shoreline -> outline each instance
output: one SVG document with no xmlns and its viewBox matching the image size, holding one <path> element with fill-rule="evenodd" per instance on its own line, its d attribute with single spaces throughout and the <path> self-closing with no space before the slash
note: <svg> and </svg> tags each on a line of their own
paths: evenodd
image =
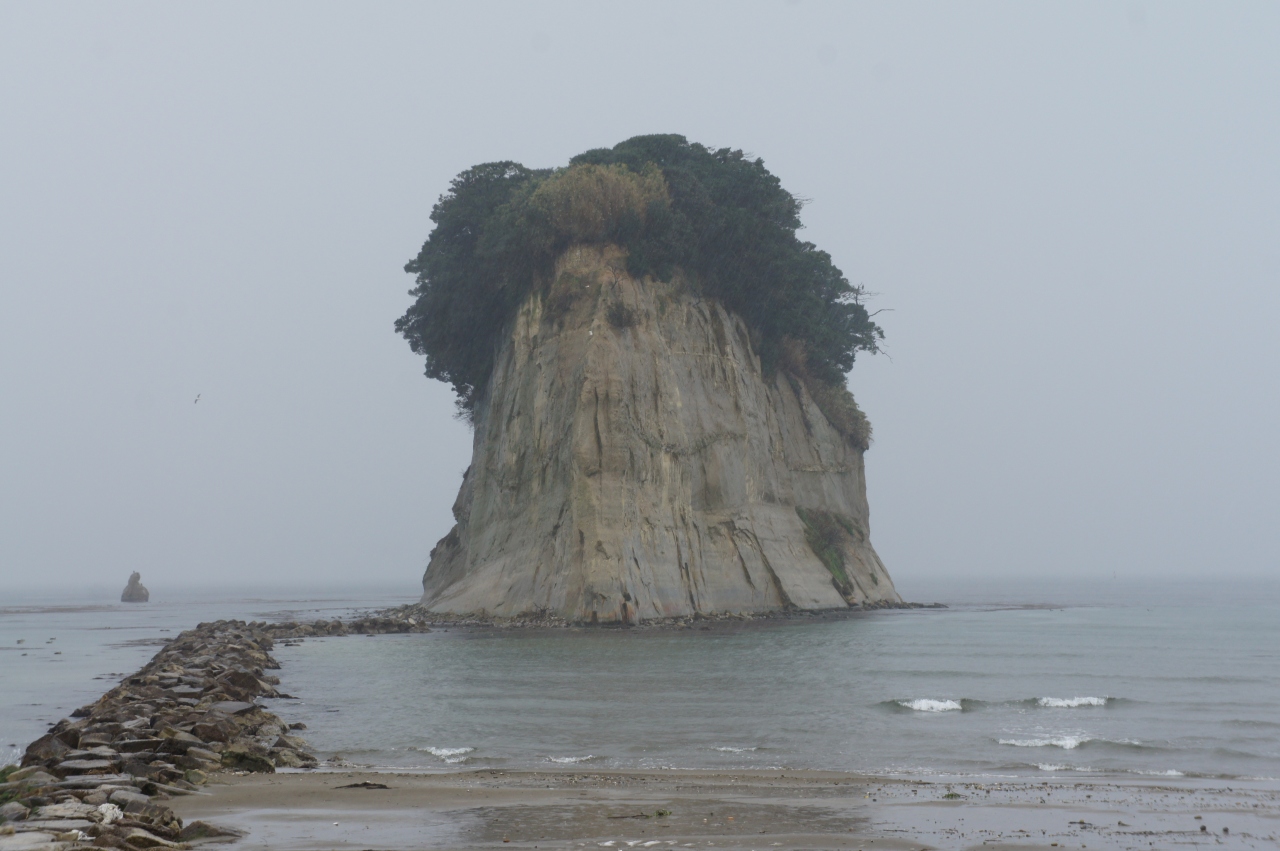
<svg viewBox="0 0 1280 851">
<path fill-rule="evenodd" d="M 239 849 L 491 848 L 496 847 L 607 849 L 698 847 L 733 848 L 1036 848 L 1077 847 L 1138 849 L 1179 844 L 1280 845 L 1280 783 L 1188 777 L 893 777 L 834 771 L 770 769 L 511 769 L 377 770 L 337 763 L 320 765 L 294 733 L 298 728 L 256 701 L 279 697 L 272 647 L 308 638 L 432 631 L 432 626 L 483 630 L 504 628 L 492 622 L 424 622 L 407 606 L 377 615 L 309 623 L 221 621 L 200 624 L 168 641 L 145 666 L 29 746 L 21 770 L 0 777 L 0 804 L 9 807 L 0 830 L 0 851 L 67 851 L 82 847 L 161 848 L 230 841 Z M 682 628 L 729 629 L 856 616 L 867 610 L 690 619 Z M 584 625 L 595 629 L 628 628 L 624 625 Z"/>
<path fill-rule="evenodd" d="M 1176 845 L 1275 845 L 1280 839 L 1280 791 L 1239 786 L 1208 788 L 1204 784 L 1106 780 L 989 782 L 925 781 L 819 771 L 575 771 L 571 769 L 536 771 L 475 770 L 432 773 L 372 772 L 334 769 L 316 772 L 222 777 L 208 796 L 184 798 L 173 806 L 184 818 L 214 820 L 247 833 L 235 849 L 297 851 L 382 848 L 604 848 L 608 849 L 697 847 L 724 849 L 815 848 L 867 849 L 1004 848 L 1146 848 Z"/>
</svg>

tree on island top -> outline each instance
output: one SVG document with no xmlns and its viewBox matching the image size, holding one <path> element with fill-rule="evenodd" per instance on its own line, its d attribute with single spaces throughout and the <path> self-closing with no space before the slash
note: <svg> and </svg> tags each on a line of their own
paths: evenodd
<svg viewBox="0 0 1280 851">
<path fill-rule="evenodd" d="M 527 296 L 550 287 L 556 258 L 573 244 L 613 243 L 627 250 L 628 271 L 635 277 L 682 281 L 693 293 L 718 300 L 745 320 L 767 373 L 783 367 L 790 379 L 803 382 L 832 424 L 865 449 L 871 429 L 843 384 L 858 351 L 876 352 L 883 333 L 862 302 L 863 288 L 851 285 L 825 251 L 797 238 L 802 202 L 785 190 L 760 160 L 728 148 L 712 150 L 678 135 L 647 135 L 575 156 L 565 168 L 533 170 L 511 161 L 480 164 L 458 175 L 430 213 L 435 226 L 417 257 L 404 266 L 416 279 L 414 302 L 394 326 L 426 360 L 426 376 L 452 384 L 460 410 L 470 415 L 483 392 L 508 323 Z"/>
</svg>

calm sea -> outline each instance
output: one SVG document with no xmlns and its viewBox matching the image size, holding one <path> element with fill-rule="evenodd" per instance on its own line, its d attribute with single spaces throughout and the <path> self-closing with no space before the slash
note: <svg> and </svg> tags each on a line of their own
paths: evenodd
<svg viewBox="0 0 1280 851">
<path fill-rule="evenodd" d="M 674 632 L 648 630 L 438 631 L 424 635 L 320 639 L 276 648 L 284 690 L 300 699 L 271 701 L 282 717 L 307 723 L 306 736 L 319 756 L 371 767 L 435 770 L 481 767 L 686 768 L 810 768 L 920 776 L 1134 776 L 1280 779 L 1280 583 L 1223 586 L 1094 584 L 1075 586 L 1004 583 L 933 585 L 911 590 L 913 598 L 946 601 L 949 609 L 879 612 L 823 621 L 798 621 Z M 30 595 L 0 612 L 0 747 L 18 747 L 146 661 L 164 638 L 203 620 L 331 617 L 411 599 L 411 593 L 333 591 L 311 595 L 194 593 L 137 607 L 81 598 Z"/>
</svg>

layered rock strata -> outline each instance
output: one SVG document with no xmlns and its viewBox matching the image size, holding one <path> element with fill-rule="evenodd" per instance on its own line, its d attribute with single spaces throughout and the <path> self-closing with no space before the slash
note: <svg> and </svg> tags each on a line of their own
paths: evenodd
<svg viewBox="0 0 1280 851">
<path fill-rule="evenodd" d="M 431 553 L 421 606 L 434 613 L 499 617 L 546 616 L 575 622 L 624 623 L 721 613 L 830 609 L 901 601 L 871 542 L 862 450 L 834 428 L 800 381 L 782 371 L 765 375 L 745 323 L 713 301 L 698 298 L 681 284 L 633 280 L 618 248 L 579 247 L 561 257 L 550 290 L 532 297 L 519 309 L 474 417 L 474 454 L 454 507 L 456 525 Z"/>
</svg>

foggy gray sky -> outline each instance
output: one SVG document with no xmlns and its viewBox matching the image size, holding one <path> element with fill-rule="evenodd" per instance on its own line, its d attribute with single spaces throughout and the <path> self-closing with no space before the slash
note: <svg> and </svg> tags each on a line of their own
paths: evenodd
<svg viewBox="0 0 1280 851">
<path fill-rule="evenodd" d="M 154 593 L 181 582 L 398 582 L 413 594 L 432 544 L 444 533 L 471 443 L 446 386 L 431 382 L 391 324 L 409 303 L 404 265 L 428 234 L 430 207 L 460 169 L 506 157 L 540 168 L 641 133 L 671 132 L 756 153 L 807 206 L 805 236 L 830 252 L 851 280 L 876 292 L 890 355 L 860 359 L 849 382 L 876 429 L 868 465 L 873 540 L 901 589 L 944 575 L 1217 577 L 1280 574 L 1280 333 L 1280 4 L 1033 3 L 253 4 L 12 4 L 0 5 L 0 567 L 5 583 L 121 583 L 136 568 Z"/>
</svg>

